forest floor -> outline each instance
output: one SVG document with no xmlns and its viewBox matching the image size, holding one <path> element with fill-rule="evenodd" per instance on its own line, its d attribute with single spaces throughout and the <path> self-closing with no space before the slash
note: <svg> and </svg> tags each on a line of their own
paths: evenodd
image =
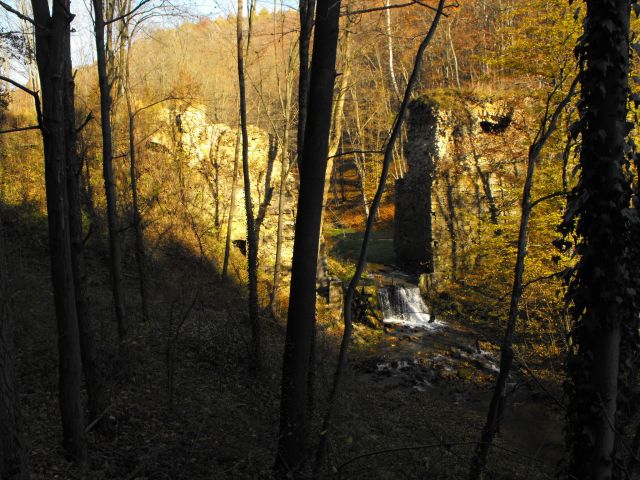
<svg viewBox="0 0 640 480">
<path fill-rule="evenodd" d="M 35 479 L 125 479 L 129 480 L 244 479 L 266 478 L 274 459 L 278 427 L 279 389 L 284 322 L 264 314 L 264 366 L 257 378 L 249 374 L 246 367 L 248 331 L 243 287 L 230 283 L 220 284 L 215 264 L 204 263 L 179 244 L 164 244 L 153 251 L 151 320 L 141 324 L 134 276 L 126 276 L 129 312 L 134 332 L 130 359 L 118 360 L 104 240 L 97 234 L 89 240 L 90 290 L 101 359 L 110 389 L 110 402 L 102 428 L 89 431 L 90 463 L 81 469 L 62 458 L 57 400 L 56 336 L 50 284 L 45 220 L 28 208 L 2 209 L 7 222 L 16 320 L 22 409 Z M 352 479 L 466 478 L 470 453 L 484 420 L 490 390 L 499 328 L 466 321 L 444 311 L 440 317 L 448 328 L 433 332 L 400 329 L 375 330 L 357 324 L 351 359 L 337 411 L 329 455 L 330 478 Z M 514 377 L 506 421 L 490 460 L 491 478 L 546 478 L 553 475 L 559 451 L 561 415 L 546 392 L 558 392 L 557 383 L 529 379 L 521 371 Z M 321 306 L 317 364 L 316 412 L 324 411 L 340 333 L 339 311 Z M 126 272 L 134 272 L 133 258 L 127 258 Z M 478 357 L 476 345 L 485 352 Z"/>
</svg>

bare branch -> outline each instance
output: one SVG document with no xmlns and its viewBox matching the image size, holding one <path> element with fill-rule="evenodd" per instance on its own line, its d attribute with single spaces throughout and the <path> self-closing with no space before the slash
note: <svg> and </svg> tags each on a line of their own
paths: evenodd
<svg viewBox="0 0 640 480">
<path fill-rule="evenodd" d="M 364 154 L 382 154 L 386 153 L 382 150 L 350 150 L 348 151 L 344 151 L 336 154 L 329 157 L 327 158 L 334 158 L 351 155 Z"/>
<path fill-rule="evenodd" d="M 33 25 L 38 28 L 47 29 L 35 23 L 35 20 L 28 16 L 23 14 L 9 5 L 3 1 L 0 0 L 0 6 L 1 6 L 6 10 L 15 15 L 21 19 Z"/>
<path fill-rule="evenodd" d="M 93 113 L 91 111 L 87 116 L 83 122 L 80 126 L 76 128 L 76 133 L 80 133 L 92 119 L 94 119 Z"/>
<path fill-rule="evenodd" d="M 0 130 L 0 134 L 5 134 L 24 131 L 33 130 L 39 130 L 41 126 L 35 125 L 34 126 L 20 127 L 4 130 Z"/>
<path fill-rule="evenodd" d="M 421 0 L 412 0 L 405 3 L 395 4 L 384 6 L 374 7 L 357 10 L 344 13 L 340 16 L 360 15 L 363 14 L 371 13 L 393 9 L 409 7 L 409 6 L 418 5 L 424 7 L 438 13 L 438 8 L 432 6 L 427 4 Z M 449 5 L 445 5 L 442 9 L 458 8 L 459 4 L 456 2 Z M 448 17 L 448 14 L 441 12 L 442 16 Z"/>
<path fill-rule="evenodd" d="M 140 3 L 128 12 L 119 16 L 104 22 L 105 26 L 112 23 L 116 22 L 131 16 L 142 7 L 150 2 L 152 0 L 141 0 Z"/>
<path fill-rule="evenodd" d="M 0 75 L 0 80 L 7 82 L 19 89 L 32 96 L 34 100 L 34 104 L 36 112 L 38 124 L 40 129 L 43 129 L 42 112 L 39 94 L 33 90 L 8 77 Z"/>
<path fill-rule="evenodd" d="M 549 199 L 558 197 L 562 196 L 566 196 L 570 193 L 569 192 L 563 191 L 559 191 L 544 196 L 536 200 L 531 203 L 530 208 L 534 207 L 540 203 Z"/>
</svg>

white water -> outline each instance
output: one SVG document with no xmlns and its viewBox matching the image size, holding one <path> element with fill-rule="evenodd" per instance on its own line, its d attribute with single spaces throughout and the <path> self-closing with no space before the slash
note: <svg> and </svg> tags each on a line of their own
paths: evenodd
<svg viewBox="0 0 640 480">
<path fill-rule="evenodd" d="M 416 328 L 431 330 L 437 330 L 443 328 L 446 324 L 440 321 L 432 320 L 428 308 L 420 294 L 418 287 L 401 285 L 391 286 L 378 289 L 378 296 L 383 315 L 383 322 L 389 324 L 396 324 Z"/>
</svg>

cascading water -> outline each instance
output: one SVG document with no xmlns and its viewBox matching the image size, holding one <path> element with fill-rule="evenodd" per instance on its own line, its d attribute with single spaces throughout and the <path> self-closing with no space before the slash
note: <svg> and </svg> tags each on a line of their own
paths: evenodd
<svg viewBox="0 0 640 480">
<path fill-rule="evenodd" d="M 445 326 L 443 322 L 432 320 L 429 310 L 422 297 L 417 286 L 403 285 L 393 285 L 378 289 L 378 298 L 382 310 L 384 323 L 401 325 L 415 328 L 432 329 L 439 329 Z"/>
</svg>

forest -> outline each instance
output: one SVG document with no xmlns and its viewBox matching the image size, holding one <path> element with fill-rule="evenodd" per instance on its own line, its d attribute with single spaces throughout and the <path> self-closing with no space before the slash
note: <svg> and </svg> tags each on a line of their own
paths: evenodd
<svg viewBox="0 0 640 480">
<path fill-rule="evenodd" d="M 640 1 L 631 0 L 216 0 L 199 4 L 186 0 L 0 0 L 0 480 L 81 480 L 313 479 L 640 480 L 640 74 Z"/>
</svg>

